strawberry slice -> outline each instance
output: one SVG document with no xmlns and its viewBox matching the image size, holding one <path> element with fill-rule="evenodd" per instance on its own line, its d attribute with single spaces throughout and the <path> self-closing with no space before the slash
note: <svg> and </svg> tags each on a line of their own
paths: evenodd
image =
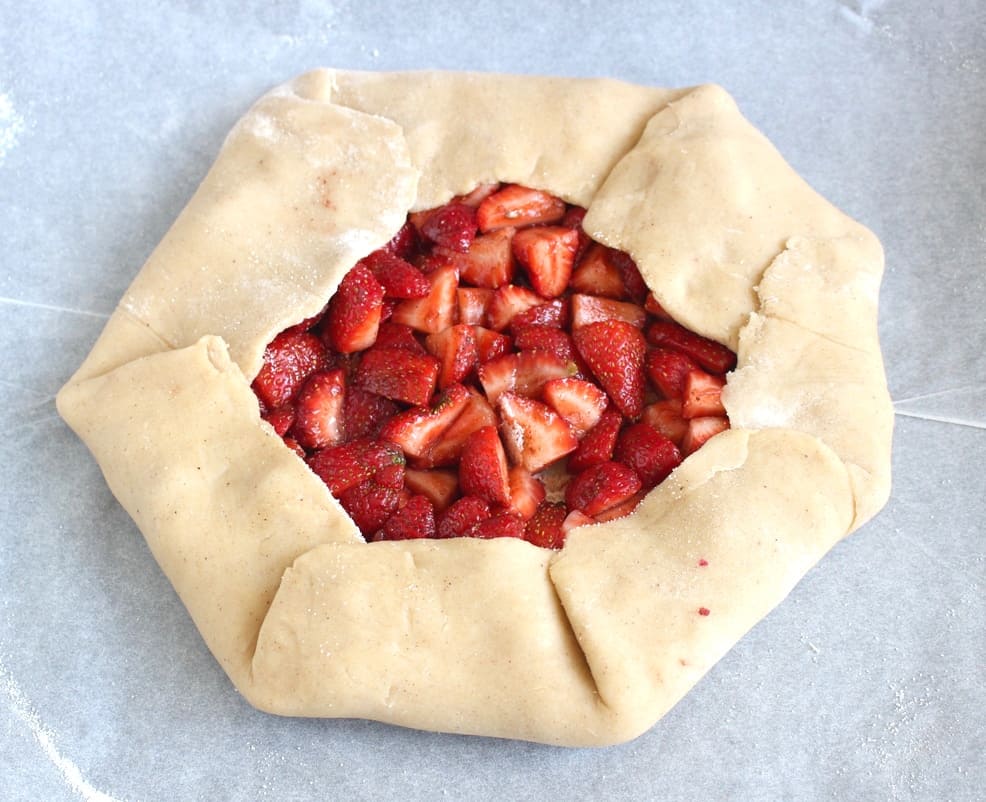
<svg viewBox="0 0 986 802">
<path fill-rule="evenodd" d="M 545 383 L 542 390 L 543 398 L 571 427 L 577 438 L 581 438 L 598 423 L 608 403 L 606 393 L 590 382 L 572 378 L 552 379 Z"/>
<path fill-rule="evenodd" d="M 405 472 L 405 485 L 411 492 L 422 495 L 428 499 L 436 512 L 441 512 L 448 508 L 459 494 L 459 488 L 458 475 L 455 471 L 435 469 L 431 470 L 419 470 L 407 468 Z"/>
<path fill-rule="evenodd" d="M 476 287 L 493 289 L 509 284 L 513 280 L 516 269 L 516 264 L 511 244 L 514 233 L 514 228 L 506 228 L 476 237 L 468 251 L 455 257 L 454 262 L 458 268 L 463 281 Z"/>
<path fill-rule="evenodd" d="M 649 290 L 635 262 L 627 253 L 614 249 L 608 249 L 608 260 L 616 266 L 621 276 L 629 298 L 636 304 L 644 304 L 649 293 Z"/>
<path fill-rule="evenodd" d="M 579 362 L 572 339 L 568 334 L 560 329 L 541 325 L 522 325 L 515 328 L 514 345 L 518 351 L 538 350 L 552 353 L 564 362 Z"/>
<path fill-rule="evenodd" d="M 680 447 L 688 428 L 688 423 L 682 416 L 682 403 L 675 399 L 667 399 L 646 406 L 641 417 L 642 422 L 650 426 Z"/>
<path fill-rule="evenodd" d="M 356 384 L 363 389 L 393 400 L 420 406 L 428 403 L 434 392 L 440 368 L 438 360 L 427 354 L 415 354 L 408 350 L 397 348 L 374 348 L 365 352 L 356 373 Z"/>
<path fill-rule="evenodd" d="M 328 357 L 321 341 L 309 332 L 281 332 L 265 349 L 262 366 L 251 386 L 262 404 L 269 410 L 285 405 L 293 399 L 309 376 L 316 371 L 328 366 Z"/>
<path fill-rule="evenodd" d="M 545 383 L 553 379 L 571 376 L 576 372 L 575 364 L 564 362 L 553 354 L 545 351 L 522 351 L 503 356 L 485 363 L 479 367 L 478 377 L 491 404 L 495 404 L 504 392 L 511 391 L 528 396 L 537 396 Z"/>
<path fill-rule="evenodd" d="M 687 456 L 695 451 L 711 438 L 717 434 L 730 428 L 729 419 L 722 417 L 699 417 L 688 420 L 688 429 L 683 439 L 682 446 L 683 453 Z"/>
<path fill-rule="evenodd" d="M 379 540 L 401 540 L 427 538 L 435 538 L 436 530 L 436 524 L 434 510 L 432 503 L 425 495 L 416 494 L 411 496 L 406 505 L 399 509 L 389 517 L 379 535 Z"/>
<path fill-rule="evenodd" d="M 574 271 L 571 280 L 571 286 L 578 293 L 617 300 L 622 300 L 628 296 L 620 271 L 607 256 L 608 249 L 600 244 L 592 244 L 584 254 Z"/>
<path fill-rule="evenodd" d="M 442 433 L 432 447 L 416 461 L 425 467 L 453 464 L 459 460 L 466 442 L 473 433 L 486 426 L 495 426 L 498 421 L 495 413 L 486 398 L 470 389 L 469 397 L 451 426 Z"/>
<path fill-rule="evenodd" d="M 272 410 L 268 411 L 261 416 L 266 422 L 270 424 L 278 435 L 282 437 L 285 435 L 294 423 L 295 417 L 295 408 L 290 403 Z"/>
<path fill-rule="evenodd" d="M 339 495 L 340 503 L 356 524 L 364 536 L 369 537 L 382 527 L 397 510 L 400 500 L 400 491 L 403 487 L 404 469 L 403 464 L 394 464 L 381 469 L 370 479 L 348 488 Z"/>
<path fill-rule="evenodd" d="M 418 248 L 419 240 L 416 227 L 408 220 L 388 243 L 383 248 L 398 257 L 407 260 L 413 257 Z"/>
<path fill-rule="evenodd" d="M 558 549 L 563 546 L 565 537 L 563 524 L 568 514 L 565 504 L 544 502 L 537 507 L 534 514 L 527 523 L 525 529 L 525 539 L 538 547 L 550 549 Z"/>
<path fill-rule="evenodd" d="M 474 326 L 473 331 L 478 350 L 479 360 L 482 363 L 492 360 L 509 352 L 511 348 L 511 340 L 508 336 L 480 326 Z"/>
<path fill-rule="evenodd" d="M 520 326 L 538 325 L 559 328 L 564 328 L 568 326 L 570 316 L 569 311 L 569 306 L 567 298 L 553 300 L 527 309 L 514 316 L 510 323 L 511 331 L 515 333 Z"/>
<path fill-rule="evenodd" d="M 646 322 L 646 312 L 638 305 L 590 295 L 576 294 L 571 297 L 572 325 L 573 330 L 601 321 L 614 320 L 624 321 L 638 328 L 643 328 Z"/>
<path fill-rule="evenodd" d="M 505 227 L 555 223 L 563 219 L 566 213 L 566 204 L 560 199 L 541 191 L 516 185 L 507 185 L 481 202 L 477 210 L 477 219 L 480 230 L 486 232 Z"/>
<path fill-rule="evenodd" d="M 297 441 L 290 437 L 283 437 L 284 444 L 298 455 L 303 460 L 307 459 L 307 454 Z"/>
<path fill-rule="evenodd" d="M 467 536 L 482 539 L 488 539 L 504 537 L 511 537 L 524 540 L 525 528 L 524 521 L 517 516 L 509 512 L 503 512 L 481 521 L 470 528 L 467 532 Z"/>
<path fill-rule="evenodd" d="M 450 538 L 464 536 L 478 523 L 491 517 L 489 505 L 483 500 L 473 496 L 465 496 L 455 502 L 437 518 L 436 534 L 437 538 Z"/>
<path fill-rule="evenodd" d="M 370 479 L 380 470 L 395 465 L 405 466 L 405 459 L 399 447 L 392 442 L 381 440 L 358 440 L 347 444 L 331 447 L 317 451 L 308 459 L 309 466 L 326 484 L 333 495 L 337 497 L 344 491 Z"/>
<path fill-rule="evenodd" d="M 425 453 L 453 423 L 472 397 L 469 391 L 463 385 L 453 385 L 445 391 L 433 407 L 410 409 L 393 417 L 385 425 L 381 431 L 380 437 L 399 445 L 406 454 L 417 457 Z"/>
<path fill-rule="evenodd" d="M 649 350 L 645 358 L 645 371 L 655 388 L 661 392 L 665 398 L 681 400 L 684 396 L 686 376 L 692 371 L 699 368 L 691 359 L 681 352 L 660 348 Z"/>
<path fill-rule="evenodd" d="M 530 519 L 546 496 L 546 490 L 544 483 L 520 466 L 512 466 L 508 472 L 509 498 L 509 510 L 524 520 Z"/>
<path fill-rule="evenodd" d="M 664 480 L 681 462 L 683 458 L 676 444 L 645 423 L 631 424 L 620 433 L 614 452 L 614 461 L 622 463 L 635 471 L 640 479 L 644 490 L 649 490 Z"/>
<path fill-rule="evenodd" d="M 584 217 L 588 214 L 586 209 L 578 206 L 572 206 L 567 209 L 565 216 L 562 220 L 562 225 L 576 230 L 579 236 L 579 242 L 576 258 L 577 262 L 593 242 L 585 232 L 583 226 Z"/>
<path fill-rule="evenodd" d="M 580 510 L 571 510 L 562 525 L 562 529 L 565 534 L 575 528 L 593 524 L 598 522 Z"/>
<path fill-rule="evenodd" d="M 615 408 L 608 408 L 603 413 L 598 423 L 588 433 L 584 435 L 576 451 L 568 458 L 568 469 L 575 474 L 593 466 L 612 460 L 619 432 L 623 422 L 621 414 Z"/>
<path fill-rule="evenodd" d="M 324 327 L 330 347 L 341 353 L 353 353 L 370 347 L 376 340 L 384 297 L 384 289 L 367 267 L 360 263 L 347 273 L 329 304 Z"/>
<path fill-rule="evenodd" d="M 531 290 L 516 285 L 508 284 L 498 288 L 491 299 L 487 312 L 487 317 L 491 328 L 498 331 L 506 329 L 514 318 L 518 315 L 533 307 L 537 307 L 543 303 L 543 299 Z"/>
<path fill-rule="evenodd" d="M 441 366 L 437 385 L 443 390 L 453 384 L 463 382 L 477 366 L 479 361 L 479 354 L 472 326 L 464 324 L 457 324 L 437 333 L 428 335 L 425 340 L 425 346 L 428 351 L 440 360 Z"/>
<path fill-rule="evenodd" d="M 414 335 L 414 330 L 408 326 L 388 321 L 381 324 L 375 346 L 379 348 L 395 348 L 404 349 L 419 354 L 423 354 L 427 351 Z"/>
<path fill-rule="evenodd" d="M 647 490 L 641 490 L 624 501 L 609 508 L 600 513 L 593 518 L 594 522 L 598 523 L 602 523 L 624 517 L 633 512 L 643 500 L 647 493 Z"/>
<path fill-rule="evenodd" d="M 726 383 L 724 378 L 711 375 L 700 370 L 692 370 L 686 376 L 684 386 L 684 397 L 682 405 L 682 414 L 684 418 L 689 419 L 699 417 L 722 417 L 726 415 L 726 411 L 722 403 L 721 396 L 722 390 Z"/>
<path fill-rule="evenodd" d="M 385 249 L 381 249 L 364 258 L 362 262 L 372 273 L 383 288 L 386 297 L 401 299 L 420 298 L 426 296 L 431 288 L 428 278 L 416 267 Z"/>
<path fill-rule="evenodd" d="M 345 392 L 343 407 L 343 420 L 342 431 L 346 441 L 368 438 L 374 439 L 378 437 L 383 425 L 401 410 L 397 404 L 388 399 L 353 385 L 348 385 Z"/>
<path fill-rule="evenodd" d="M 487 426 L 476 431 L 468 438 L 463 449 L 459 467 L 459 481 L 463 493 L 481 498 L 492 504 L 507 506 L 510 502 L 510 492 L 508 480 L 508 468 L 504 449 L 495 426 Z"/>
<path fill-rule="evenodd" d="M 534 473 L 577 449 L 578 441 L 566 422 L 547 405 L 513 392 L 506 392 L 498 399 L 505 444 L 513 462 Z"/>
<path fill-rule="evenodd" d="M 644 306 L 646 312 L 660 319 L 670 321 L 674 319 L 666 312 L 652 292 L 649 292 L 646 298 Z"/>
<path fill-rule="evenodd" d="M 477 227 L 476 210 L 472 206 L 453 201 L 430 212 L 421 226 L 420 232 L 424 237 L 442 248 L 457 252 L 465 252 L 469 250 L 475 236 Z"/>
<path fill-rule="evenodd" d="M 579 510 L 591 517 L 598 515 L 608 509 L 627 500 L 641 489 L 641 481 L 634 470 L 624 464 L 610 461 L 594 466 L 575 476 L 566 487 L 565 498 L 569 510 Z"/>
<path fill-rule="evenodd" d="M 459 287 L 457 290 L 458 312 L 459 323 L 482 326 L 486 321 L 487 309 L 492 298 L 493 290 L 485 288 L 471 287 Z"/>
<path fill-rule="evenodd" d="M 736 364 L 736 355 L 725 346 L 694 333 L 671 321 L 663 320 L 652 323 L 647 330 L 647 338 L 650 344 L 679 351 L 690 357 L 708 371 L 721 374 L 733 369 Z"/>
<path fill-rule="evenodd" d="M 574 330 L 573 337 L 577 349 L 603 388 L 624 415 L 633 420 L 639 417 L 643 408 L 645 381 L 643 367 L 646 343 L 641 332 L 631 324 L 620 320 L 609 320 L 590 324 Z"/>
<path fill-rule="evenodd" d="M 446 328 L 453 323 L 456 310 L 456 291 L 458 283 L 458 272 L 454 265 L 445 264 L 439 267 L 428 275 L 430 289 L 427 295 L 421 298 L 404 300 L 398 303 L 391 318 L 393 322 L 409 326 L 415 330 L 427 333 L 436 333 Z"/>
<path fill-rule="evenodd" d="M 545 298 L 553 298 L 562 294 L 568 285 L 571 276 L 579 241 L 578 232 L 570 228 L 556 227 L 542 227 L 526 228 L 519 231 L 513 237 L 512 246 L 515 257 L 526 269 L 532 286 L 537 293 Z"/>
<path fill-rule="evenodd" d="M 344 371 L 340 369 L 333 370 L 316 372 L 308 379 L 298 396 L 292 434 L 295 440 L 306 449 L 318 449 L 337 444 L 343 437 L 343 411 L 346 392 Z"/>
</svg>

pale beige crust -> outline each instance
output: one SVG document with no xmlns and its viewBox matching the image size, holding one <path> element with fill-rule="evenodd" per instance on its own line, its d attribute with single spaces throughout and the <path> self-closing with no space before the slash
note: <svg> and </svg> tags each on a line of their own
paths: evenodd
<svg viewBox="0 0 986 802">
<path fill-rule="evenodd" d="M 614 82 L 447 73 L 379 74 L 316 70 L 262 98 L 235 127 L 202 185 L 127 292 L 86 362 L 58 396 L 58 409 L 94 453 L 114 494 L 133 517 L 211 648 L 240 691 L 258 708 L 285 715 L 366 717 L 407 726 L 582 746 L 627 741 L 652 725 L 841 538 L 877 512 L 887 499 L 892 418 L 875 327 L 882 255 L 877 239 L 810 190 L 718 87 L 671 91 Z M 262 421 L 250 387 L 267 342 L 280 330 L 320 310 L 354 261 L 387 242 L 410 211 L 430 207 L 492 179 L 540 187 L 589 208 L 585 228 L 596 239 L 629 252 L 665 308 L 689 327 L 738 349 L 739 367 L 729 378 L 724 399 L 734 426 L 693 455 L 628 518 L 575 531 L 557 554 L 510 539 L 366 543 L 325 487 Z"/>
</svg>

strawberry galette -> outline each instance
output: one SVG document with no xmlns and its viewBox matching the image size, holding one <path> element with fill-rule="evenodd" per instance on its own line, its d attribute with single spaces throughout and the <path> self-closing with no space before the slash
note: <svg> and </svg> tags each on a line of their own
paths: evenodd
<svg viewBox="0 0 986 802">
<path fill-rule="evenodd" d="M 882 253 L 875 237 L 808 188 L 717 86 L 668 91 L 607 81 L 444 73 L 371 74 L 323 70 L 308 74 L 262 98 L 234 128 L 202 185 L 130 287 L 89 357 L 58 397 L 59 410 L 95 454 L 112 490 L 138 525 L 216 657 L 244 696 L 261 709 L 285 715 L 371 718 L 406 726 L 578 746 L 629 740 L 651 726 L 840 539 L 877 513 L 888 497 L 892 417 L 875 328 Z"/>
</svg>

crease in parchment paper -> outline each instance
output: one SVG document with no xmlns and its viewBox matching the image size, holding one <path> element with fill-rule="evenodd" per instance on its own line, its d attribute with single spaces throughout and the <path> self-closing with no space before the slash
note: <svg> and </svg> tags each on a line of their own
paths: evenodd
<svg viewBox="0 0 986 802">
<path fill-rule="evenodd" d="M 81 309 L 78 309 L 56 305 L 18 299 L 7 297 L 0 297 L 0 304 L 4 304 L 65 313 L 98 318 L 104 320 L 109 318 L 110 314 Z"/>
</svg>

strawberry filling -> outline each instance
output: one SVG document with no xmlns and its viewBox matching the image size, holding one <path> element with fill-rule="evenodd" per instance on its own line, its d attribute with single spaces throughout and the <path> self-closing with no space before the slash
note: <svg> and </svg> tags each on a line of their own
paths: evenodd
<svg viewBox="0 0 986 802">
<path fill-rule="evenodd" d="M 283 331 L 269 344 L 253 386 L 265 420 L 326 484 L 369 541 L 458 537 L 516 537 L 546 548 L 561 548 L 571 528 L 626 516 L 691 453 L 730 425 L 720 395 L 736 357 L 728 348 L 682 328 L 664 311 L 628 255 L 590 240 L 581 227 L 584 211 L 542 191 L 514 185 L 485 185 L 436 209 L 413 213 L 392 241 L 351 268 L 322 314 Z"/>
</svg>

